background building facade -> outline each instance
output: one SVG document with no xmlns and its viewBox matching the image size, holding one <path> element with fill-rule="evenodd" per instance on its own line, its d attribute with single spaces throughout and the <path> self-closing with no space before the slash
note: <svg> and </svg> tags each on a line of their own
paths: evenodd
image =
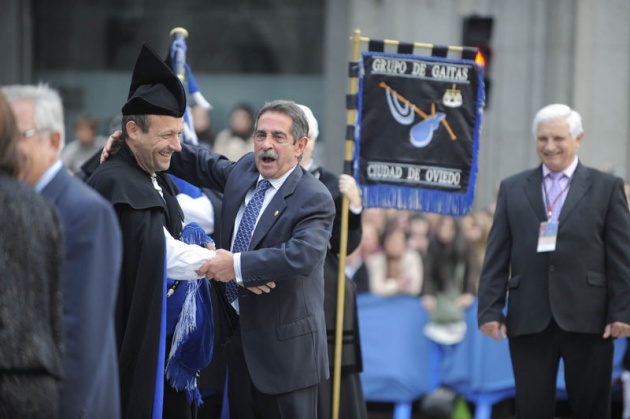
<svg viewBox="0 0 630 419">
<path fill-rule="evenodd" d="M 493 202 L 497 182 L 504 177 L 538 163 L 530 123 L 537 109 L 549 103 L 564 102 L 582 113 L 586 136 L 579 153 L 583 163 L 615 172 L 624 179 L 630 176 L 630 144 L 628 140 L 630 97 L 630 3 L 626 0 L 314 0 L 296 2 L 287 0 L 75 0 L 0 0 L 0 46 L 3 52 L 0 84 L 47 82 L 61 89 L 67 111 L 68 127 L 80 112 L 87 111 L 99 117 L 104 129 L 126 99 L 129 76 L 140 45 L 145 41 L 166 55 L 170 29 L 179 25 L 189 30 L 188 57 L 202 91 L 215 108 L 211 111 L 215 133 L 226 125 L 230 108 L 245 99 L 257 108 L 266 100 L 285 98 L 310 105 L 320 122 L 321 144 L 317 149 L 328 168 L 341 172 L 346 120 L 345 97 L 348 90 L 347 64 L 351 57 L 350 35 L 358 28 L 365 37 L 447 45 L 462 45 L 464 19 L 473 15 L 493 18 L 489 104 L 484 115 L 475 206 L 478 210 Z"/>
</svg>

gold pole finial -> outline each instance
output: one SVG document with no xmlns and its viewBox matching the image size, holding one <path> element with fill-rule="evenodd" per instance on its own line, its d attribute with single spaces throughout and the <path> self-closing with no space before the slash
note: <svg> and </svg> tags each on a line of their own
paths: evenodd
<svg viewBox="0 0 630 419">
<path fill-rule="evenodd" d="M 188 37 L 188 32 L 185 28 L 181 27 L 176 27 L 171 30 L 170 35 L 171 37 L 178 33 L 182 35 L 184 39 Z"/>
</svg>

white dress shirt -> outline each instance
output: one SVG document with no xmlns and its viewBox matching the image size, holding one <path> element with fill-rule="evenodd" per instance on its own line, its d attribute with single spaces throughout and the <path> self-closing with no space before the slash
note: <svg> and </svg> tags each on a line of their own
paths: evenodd
<svg viewBox="0 0 630 419">
<path fill-rule="evenodd" d="M 166 248 L 166 255 L 167 277 L 176 280 L 193 280 L 202 278 L 202 276 L 197 275 L 196 271 L 205 263 L 214 257 L 216 252 L 200 246 L 185 243 L 172 237 L 168 230 L 163 226 Z M 156 176 L 150 176 L 154 187 L 159 193 L 164 200 L 163 192 L 157 181 Z"/>
<path fill-rule="evenodd" d="M 210 260 L 215 256 L 216 252 L 200 246 L 188 244 L 174 238 L 171 235 L 165 227 L 163 227 L 166 242 L 167 272 L 167 277 L 176 280 L 192 280 L 202 278 L 202 276 L 198 276 L 196 272 L 203 264 Z"/>
</svg>

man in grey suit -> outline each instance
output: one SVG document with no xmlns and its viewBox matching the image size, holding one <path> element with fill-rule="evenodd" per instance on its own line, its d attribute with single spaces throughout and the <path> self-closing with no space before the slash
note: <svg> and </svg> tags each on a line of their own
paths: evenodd
<svg viewBox="0 0 630 419">
<path fill-rule="evenodd" d="M 501 183 L 495 215 L 480 281 L 478 320 L 482 333 L 497 340 L 508 337 L 516 387 L 516 409 L 518 418 L 546 419 L 554 417 L 557 372 L 560 358 L 564 360 L 566 385 L 573 418 L 605 419 L 610 417 L 613 338 L 630 335 L 630 216 L 621 179 L 582 165 L 576 154 L 583 138 L 580 114 L 565 105 L 554 104 L 542 108 L 534 118 L 533 129 L 541 165 L 508 178 Z M 502 313 L 507 298 L 508 302 L 507 320 Z"/>
<path fill-rule="evenodd" d="M 221 242 L 215 258 L 199 270 L 214 279 L 230 294 L 230 288 L 238 289 L 237 298 L 226 306 L 233 331 L 226 346 L 229 408 L 232 417 L 243 419 L 256 418 L 313 419 L 317 417 L 317 385 L 329 376 L 324 308 L 323 264 L 335 214 L 335 206 L 326 187 L 298 164 L 307 143 L 308 124 L 303 112 L 295 103 L 288 101 L 276 101 L 265 104 L 258 112 L 254 135 L 255 151 L 234 162 L 203 149 L 182 145 L 182 152 L 173 154 L 170 172 L 198 186 L 216 189 L 224 194 L 222 211 Z M 249 245 L 239 245 L 240 228 L 249 223 L 255 224 Z M 258 199 L 263 203 L 258 215 L 248 216 L 248 204 Z M 254 192 L 267 182 L 271 184 L 267 192 Z"/>
<path fill-rule="evenodd" d="M 60 397 L 59 418 L 93 418 L 114 419 L 120 417 L 119 379 L 114 330 L 114 308 L 118 287 L 118 278 L 122 260 L 121 247 L 121 233 L 113 210 L 108 202 L 81 181 L 71 176 L 59 158 L 64 142 L 64 124 L 62 103 L 59 93 L 45 85 L 16 85 L 2 87 L 3 92 L 11 104 L 21 133 L 21 138 L 18 147 L 24 159 L 24 180 L 55 205 L 61 217 L 64 233 L 64 261 L 62 274 L 63 330 L 65 352 L 63 362 L 65 370 Z"/>
</svg>

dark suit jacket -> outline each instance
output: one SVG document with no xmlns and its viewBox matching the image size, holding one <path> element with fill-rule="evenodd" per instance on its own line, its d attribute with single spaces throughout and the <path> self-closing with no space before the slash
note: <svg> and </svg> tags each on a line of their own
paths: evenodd
<svg viewBox="0 0 630 419">
<path fill-rule="evenodd" d="M 328 355 L 331 372 L 334 366 L 335 335 L 337 312 L 338 285 L 339 258 L 341 238 L 341 224 L 343 195 L 339 189 L 339 177 L 328 169 L 321 167 L 311 168 L 311 173 L 323 183 L 330 192 L 335 204 L 335 216 L 330 243 L 324 266 L 325 295 L 324 308 L 326 319 L 328 342 Z M 362 360 L 356 300 L 356 288 L 354 282 L 346 277 L 345 283 L 344 302 L 342 364 L 342 372 L 362 372 Z M 350 254 L 359 246 L 362 235 L 361 215 L 348 211 L 347 247 L 346 255 Z"/>
<path fill-rule="evenodd" d="M 560 215 L 556 251 L 539 254 L 536 250 L 540 223 L 547 219 L 542 193 L 542 166 L 510 177 L 501 183 L 493 225 L 490 232 L 485 260 L 480 281 L 478 321 L 479 325 L 492 321 L 504 322 L 503 309 L 509 288 L 507 330 L 509 337 L 541 332 L 553 318 L 562 329 L 569 332 L 602 334 L 606 324 L 617 321 L 630 323 L 630 217 L 621 179 L 578 164 Z"/>
<path fill-rule="evenodd" d="M 122 260 L 121 233 L 112 206 L 96 192 L 78 179 L 74 178 L 63 167 L 42 191 L 42 195 L 50 199 L 58 209 L 63 223 L 65 242 L 65 256 L 62 274 L 63 308 L 63 319 L 65 354 L 64 358 L 65 374 L 61 395 L 60 418 L 120 418 L 120 405 L 118 368 L 114 327 L 114 310 L 118 287 L 118 279 Z"/>
<path fill-rule="evenodd" d="M 0 276 L 0 349 L 0 417 L 5 418 L 29 417 L 58 419 L 59 392 L 64 374 L 63 367 L 62 286 L 63 242 L 62 227 L 56 211 L 46 199 L 35 193 L 32 187 L 4 174 L 0 174 L 0 202 L 3 224 L 0 230 L 0 265 L 2 269 Z"/>
<path fill-rule="evenodd" d="M 276 287 L 269 294 L 255 295 L 243 287 L 239 287 L 240 326 L 245 358 L 253 382 L 259 391 L 269 394 L 285 393 L 317 384 L 329 376 L 323 303 L 324 297 L 323 266 L 327 245 L 330 238 L 335 209 L 330 193 L 323 184 L 299 165 L 288 177 L 261 216 L 251 239 L 250 250 L 241 253 L 241 272 L 246 286 L 262 285 L 274 280 Z M 248 191 L 254 187 L 259 176 L 253 153 L 249 153 L 237 162 L 233 162 L 220 155 L 200 148 L 183 145 L 183 152 L 173 154 L 170 172 L 196 186 L 216 189 L 224 193 L 220 248 L 230 249 L 236 215 Z"/>
</svg>

